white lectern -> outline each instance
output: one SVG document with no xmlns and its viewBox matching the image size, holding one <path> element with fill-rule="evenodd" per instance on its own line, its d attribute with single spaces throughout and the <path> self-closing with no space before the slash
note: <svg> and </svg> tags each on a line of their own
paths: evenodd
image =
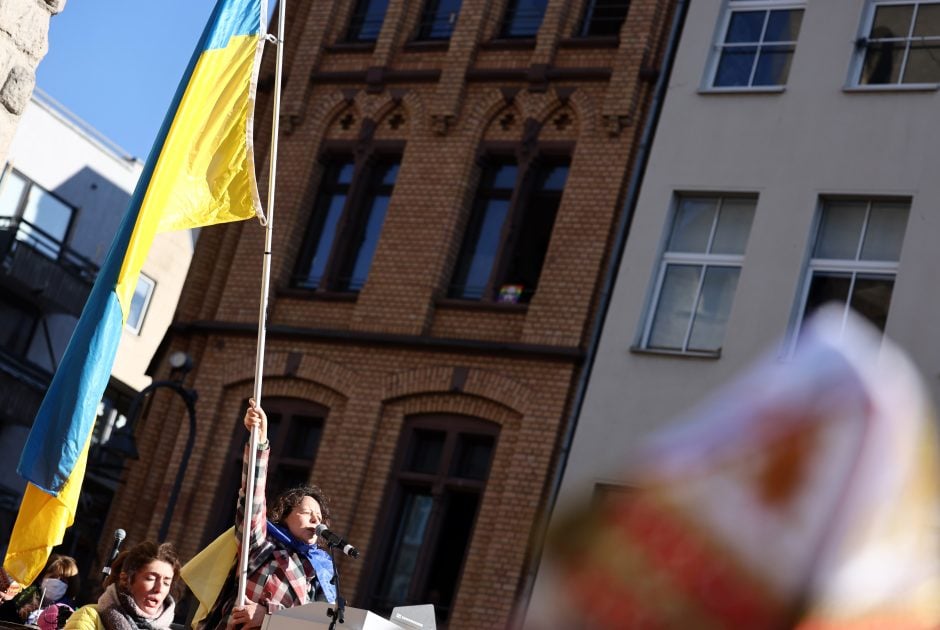
<svg viewBox="0 0 940 630">
<path fill-rule="evenodd" d="M 405 628 L 409 630 L 436 630 L 432 604 L 418 606 L 399 607 L 394 609 L 392 615 L 393 622 L 367 610 L 346 606 L 344 610 L 344 623 L 335 625 L 335 630 L 401 630 Z M 319 602 L 314 602 L 300 606 L 284 609 L 266 617 L 260 630 L 328 630 L 333 618 L 327 613 L 331 609 L 335 609 L 335 605 Z"/>
</svg>

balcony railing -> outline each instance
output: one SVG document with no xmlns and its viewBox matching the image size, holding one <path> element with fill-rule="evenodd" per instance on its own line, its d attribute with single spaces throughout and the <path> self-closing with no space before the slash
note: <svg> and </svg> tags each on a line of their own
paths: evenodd
<svg viewBox="0 0 940 630">
<path fill-rule="evenodd" d="M 7 278 L 6 282 L 23 291 L 35 296 L 42 310 L 65 312 L 76 315 L 80 314 L 98 271 L 98 266 L 92 261 L 73 250 L 40 227 L 22 219 L 9 217 L 0 217 L 0 273 Z"/>
</svg>

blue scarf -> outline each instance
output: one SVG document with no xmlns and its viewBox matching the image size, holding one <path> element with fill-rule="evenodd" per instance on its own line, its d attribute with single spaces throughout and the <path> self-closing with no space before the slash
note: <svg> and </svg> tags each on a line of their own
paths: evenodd
<svg viewBox="0 0 940 630">
<path fill-rule="evenodd" d="M 309 560 L 315 571 L 320 587 L 330 603 L 336 603 L 336 586 L 331 582 L 334 574 L 331 555 L 316 545 L 307 544 L 292 536 L 287 530 L 280 527 L 268 520 L 267 525 L 268 534 L 275 540 L 281 543 Z"/>
</svg>

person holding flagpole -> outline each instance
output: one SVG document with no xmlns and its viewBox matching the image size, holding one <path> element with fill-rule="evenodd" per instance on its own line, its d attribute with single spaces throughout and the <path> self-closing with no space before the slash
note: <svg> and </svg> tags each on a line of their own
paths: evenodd
<svg viewBox="0 0 940 630">
<path fill-rule="evenodd" d="M 286 490 L 268 507 L 266 519 L 266 474 L 270 450 L 267 438 L 267 417 L 262 408 L 251 398 L 243 421 L 248 432 L 256 429 L 258 437 L 254 475 L 249 474 L 250 440 L 246 447 L 241 489 L 237 503 L 235 532 L 241 542 L 244 527 L 249 527 L 248 568 L 244 606 L 236 606 L 236 575 L 231 573 L 207 616 L 197 627 L 201 630 L 218 630 L 232 626 L 252 628 L 261 626 L 265 615 L 281 609 L 316 601 L 335 603 L 336 597 L 332 559 L 328 552 L 318 546 L 317 525 L 329 522 L 329 507 L 321 490 L 317 486 L 303 485 Z M 254 488 L 249 522 L 245 524 L 245 505 L 249 480 Z"/>
</svg>

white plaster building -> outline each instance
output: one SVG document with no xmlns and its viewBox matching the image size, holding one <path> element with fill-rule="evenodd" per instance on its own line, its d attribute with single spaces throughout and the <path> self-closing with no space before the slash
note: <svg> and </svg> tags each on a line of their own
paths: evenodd
<svg viewBox="0 0 940 630">
<path fill-rule="evenodd" d="M 909 352 L 935 396 L 940 401 L 940 300 L 935 289 L 940 259 L 940 180 L 936 169 L 940 147 L 940 1 L 893 0 L 693 0 L 689 4 L 667 92 L 596 355 L 552 517 L 554 523 L 573 504 L 609 486 L 630 486 L 623 473 L 633 445 L 714 391 L 768 349 L 784 359 L 806 313 L 825 300 L 847 300 Z M 548 598 L 544 576 L 538 577 L 529 607 L 530 621 Z"/>
</svg>

